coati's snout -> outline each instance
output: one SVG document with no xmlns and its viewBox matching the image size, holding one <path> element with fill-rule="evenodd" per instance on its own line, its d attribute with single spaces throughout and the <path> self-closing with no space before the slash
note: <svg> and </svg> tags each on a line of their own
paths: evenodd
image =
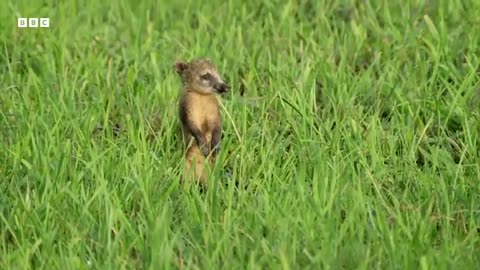
<svg viewBox="0 0 480 270">
<path fill-rule="evenodd" d="M 231 88 L 229 85 L 223 82 L 219 83 L 218 83 L 214 85 L 214 89 L 219 93 L 224 93 L 228 92 Z"/>
</svg>

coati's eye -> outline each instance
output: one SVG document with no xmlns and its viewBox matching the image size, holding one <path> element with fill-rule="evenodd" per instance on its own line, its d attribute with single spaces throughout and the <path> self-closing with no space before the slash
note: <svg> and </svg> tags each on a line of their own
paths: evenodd
<svg viewBox="0 0 480 270">
<path fill-rule="evenodd" d="M 206 73 L 200 76 L 202 80 L 207 80 L 207 81 L 212 79 L 212 75 L 210 73 Z"/>
</svg>

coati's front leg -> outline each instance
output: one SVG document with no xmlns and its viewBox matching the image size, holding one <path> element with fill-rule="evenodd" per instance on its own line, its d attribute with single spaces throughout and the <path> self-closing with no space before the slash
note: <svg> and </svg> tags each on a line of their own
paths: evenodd
<svg viewBox="0 0 480 270">
<path fill-rule="evenodd" d="M 212 133 L 211 145 L 213 153 L 212 154 L 214 158 L 217 157 L 220 151 L 221 145 L 220 140 L 221 142 L 221 125 L 216 125 L 213 130 Z"/>
<path fill-rule="evenodd" d="M 180 106 L 180 119 L 184 128 L 184 130 L 191 134 L 194 138 L 198 146 L 201 150 L 204 156 L 208 156 L 208 155 L 210 151 L 206 137 L 203 133 L 201 129 L 196 125 L 194 121 L 192 121 L 188 114 L 189 114 L 188 109 L 185 103 L 182 102 Z"/>
<path fill-rule="evenodd" d="M 207 140 L 205 136 L 200 129 L 195 126 L 190 126 L 189 129 L 190 130 L 193 137 L 194 137 L 197 144 L 200 149 L 205 157 L 209 155 L 210 151 L 209 146 Z"/>
</svg>

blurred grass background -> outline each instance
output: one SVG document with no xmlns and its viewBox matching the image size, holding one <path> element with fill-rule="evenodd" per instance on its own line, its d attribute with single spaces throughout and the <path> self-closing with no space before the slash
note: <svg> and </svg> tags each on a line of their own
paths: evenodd
<svg viewBox="0 0 480 270">
<path fill-rule="evenodd" d="M 0 12 L 0 269 L 17 269 L 283 269 L 474 269 L 480 262 L 480 136 L 480 18 L 480 1 L 457 1 L 339 1 L 191 1 L 6 1 Z M 210 188 L 203 194 L 194 186 L 178 184 L 183 164 L 178 136 L 177 97 L 182 84 L 172 68 L 175 61 L 205 57 L 211 58 L 234 89 L 222 98 L 224 123 L 223 148 L 219 162 L 210 179 Z M 50 28 L 17 28 L 17 17 L 50 17 Z"/>
</svg>

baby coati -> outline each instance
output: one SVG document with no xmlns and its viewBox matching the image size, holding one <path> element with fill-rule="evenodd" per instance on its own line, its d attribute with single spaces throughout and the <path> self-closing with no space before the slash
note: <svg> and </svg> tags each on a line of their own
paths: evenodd
<svg viewBox="0 0 480 270">
<path fill-rule="evenodd" d="M 186 148 L 187 172 L 191 169 L 192 164 L 195 163 L 195 173 L 197 180 L 204 182 L 205 178 L 203 163 L 206 157 L 213 163 L 220 150 L 220 144 L 222 129 L 222 121 L 220 113 L 219 104 L 216 95 L 230 91 L 230 86 L 224 82 L 213 63 L 209 60 L 205 59 L 199 59 L 188 62 L 179 61 L 175 63 L 175 69 L 182 79 L 183 89 L 180 100 L 179 107 L 179 116 L 182 127 L 182 131 Z"/>
</svg>

